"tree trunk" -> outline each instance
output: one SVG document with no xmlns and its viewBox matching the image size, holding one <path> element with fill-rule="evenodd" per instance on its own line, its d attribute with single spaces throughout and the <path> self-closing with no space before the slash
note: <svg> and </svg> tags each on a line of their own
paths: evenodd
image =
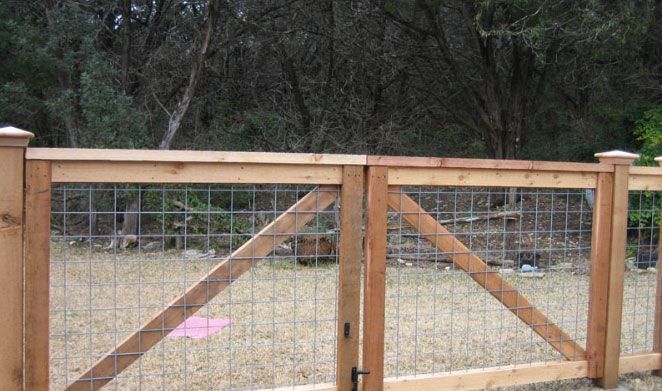
<svg viewBox="0 0 662 391">
<path fill-rule="evenodd" d="M 208 16 L 201 45 L 200 50 L 192 65 L 188 84 L 183 95 L 177 104 L 169 119 L 168 127 L 162 138 L 159 148 L 163 150 L 169 150 L 173 140 L 179 128 L 191 102 L 194 96 L 196 87 L 202 71 L 213 33 L 215 20 L 219 9 L 219 0 L 210 0 L 208 7 Z"/>
<path fill-rule="evenodd" d="M 128 204 L 125 212 L 121 231 L 122 237 L 121 247 L 125 248 L 131 244 L 132 244 L 133 240 L 128 238 L 137 238 L 138 230 L 138 217 L 140 202 L 140 192 Z"/>
<path fill-rule="evenodd" d="M 122 52 L 121 59 L 122 81 L 122 89 L 125 94 L 129 94 L 130 60 L 131 32 L 131 12 L 132 4 L 131 0 L 121 0 L 122 21 L 121 34 Z"/>
<path fill-rule="evenodd" d="M 296 105 L 301 117 L 301 127 L 304 135 L 309 135 L 311 131 L 311 126 L 312 120 L 310 112 L 306 104 L 300 85 L 296 67 L 293 60 L 287 51 L 284 45 L 278 42 L 277 46 L 282 58 L 281 60 L 282 66 Z"/>
</svg>

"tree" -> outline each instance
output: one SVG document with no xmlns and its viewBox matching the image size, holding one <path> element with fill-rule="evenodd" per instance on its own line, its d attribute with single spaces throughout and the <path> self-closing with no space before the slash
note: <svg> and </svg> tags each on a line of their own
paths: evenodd
<svg viewBox="0 0 662 391">
<path fill-rule="evenodd" d="M 203 70 L 205 61 L 208 54 L 216 20 L 219 9 L 220 0 L 210 0 L 208 7 L 208 13 L 207 20 L 203 29 L 199 52 L 192 62 L 190 74 L 187 85 L 182 96 L 171 113 L 164 109 L 168 113 L 169 117 L 168 126 L 159 145 L 159 149 L 170 149 L 172 141 L 179 128 L 191 102 L 194 96 L 200 75 Z"/>
<path fill-rule="evenodd" d="M 439 107 L 445 107 L 445 114 L 458 124 L 470 130 L 484 141 L 489 156 L 502 159 L 518 158 L 540 111 L 541 103 L 547 99 L 547 90 L 551 74 L 565 71 L 563 54 L 583 40 L 603 34 L 604 21 L 594 16 L 600 12 L 590 4 L 562 1 L 479 1 L 475 2 L 418 0 L 409 6 L 393 2 L 388 3 L 382 8 L 390 19 L 408 34 L 404 39 L 417 65 L 418 72 L 413 75 L 421 81 L 421 89 L 426 99 L 437 101 Z M 424 88 L 431 84 L 436 88 Z"/>
<path fill-rule="evenodd" d="M 659 0 L 608 2 L 553 0 L 484 1 L 436 0 L 360 0 L 349 2 L 333 0 L 191 0 L 52 0 L 41 2 L 0 2 L 0 120 L 36 132 L 35 144 L 48 146 L 201 148 L 288 151 L 589 160 L 597 149 L 635 147 L 638 143 L 632 131 L 643 112 L 661 104 L 660 81 L 659 17 L 662 10 Z"/>
</svg>

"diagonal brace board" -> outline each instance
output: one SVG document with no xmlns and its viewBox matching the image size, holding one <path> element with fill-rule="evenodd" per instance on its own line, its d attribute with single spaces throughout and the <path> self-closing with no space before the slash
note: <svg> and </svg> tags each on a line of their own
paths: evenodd
<svg viewBox="0 0 662 391">
<path fill-rule="evenodd" d="M 187 289 L 183 295 L 170 303 L 167 307 L 100 359 L 76 381 L 68 386 L 67 390 L 98 390 L 110 381 L 165 337 L 170 331 L 178 326 L 195 313 L 253 266 L 254 258 L 265 257 L 314 218 L 319 211 L 323 211 L 336 200 L 338 193 L 338 186 L 320 186 L 305 196 L 230 255 L 219 263 L 206 275 Z"/>
<path fill-rule="evenodd" d="M 450 257 L 455 264 L 504 305 L 521 320 L 528 325 L 549 344 L 567 359 L 572 360 L 585 360 L 586 351 L 535 307 L 520 293 L 497 273 L 492 270 L 485 262 L 472 252 L 410 197 L 404 193 L 400 193 L 399 188 L 389 187 L 388 206 L 396 212 L 402 213 L 403 219 L 438 249 Z"/>
</svg>

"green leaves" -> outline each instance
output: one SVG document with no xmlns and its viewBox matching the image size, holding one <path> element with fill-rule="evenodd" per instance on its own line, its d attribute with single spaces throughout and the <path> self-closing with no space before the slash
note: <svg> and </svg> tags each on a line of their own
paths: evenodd
<svg viewBox="0 0 662 391">
<path fill-rule="evenodd" d="M 641 157 L 638 162 L 642 165 L 657 165 L 653 158 L 662 156 L 662 105 L 645 112 L 642 119 L 638 120 L 634 132 L 638 140 L 642 141 L 642 146 L 640 152 Z"/>
<path fill-rule="evenodd" d="M 656 107 L 645 112 L 642 118 L 636 122 L 636 126 L 634 130 L 635 137 L 643 143 L 640 150 L 640 158 L 636 163 L 640 165 L 656 166 L 655 157 L 662 156 L 662 107 Z M 638 197 L 631 197 L 629 205 L 629 218 L 630 226 L 641 227 L 659 227 L 660 223 L 661 205 L 662 197 L 651 192 L 641 192 Z"/>
<path fill-rule="evenodd" d="M 629 214 L 628 212 L 629 227 L 642 228 L 649 228 L 641 230 L 643 235 L 648 236 L 646 239 L 651 239 L 649 235 L 656 236 L 660 230 L 656 228 L 660 226 L 661 205 L 662 197 L 651 192 L 632 193 L 629 202 Z"/>
<path fill-rule="evenodd" d="M 99 56 L 92 56 L 80 78 L 80 103 L 85 129 L 80 135 L 80 142 L 89 147 L 122 148 L 138 148 L 145 147 L 145 116 L 134 107 L 132 98 L 121 93 L 114 81 L 119 75 Z"/>
</svg>

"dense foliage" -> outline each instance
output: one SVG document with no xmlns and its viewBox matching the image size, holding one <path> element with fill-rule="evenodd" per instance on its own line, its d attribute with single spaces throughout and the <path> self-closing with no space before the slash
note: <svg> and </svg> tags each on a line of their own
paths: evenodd
<svg viewBox="0 0 662 391">
<path fill-rule="evenodd" d="M 8 0 L 0 3 L 0 120 L 37 133 L 36 144 L 46 146 L 345 152 L 580 160 L 591 160 L 594 152 L 615 148 L 643 151 L 647 157 L 662 155 L 661 128 L 662 94 L 662 1 L 652 1 L 356 0 L 192 0 L 68 0 L 26 1 Z"/>
</svg>

